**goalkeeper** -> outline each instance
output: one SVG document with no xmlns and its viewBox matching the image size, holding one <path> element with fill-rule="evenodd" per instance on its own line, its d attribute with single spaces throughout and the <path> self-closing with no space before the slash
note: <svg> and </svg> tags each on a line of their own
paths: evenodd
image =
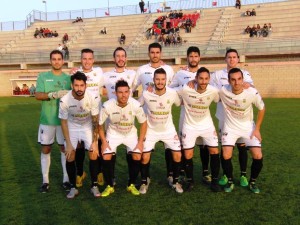
<svg viewBox="0 0 300 225">
<path fill-rule="evenodd" d="M 64 138 L 62 133 L 60 120 L 58 117 L 59 99 L 67 93 L 71 88 L 71 82 L 70 77 L 62 71 L 62 69 L 64 62 L 62 52 L 55 50 L 50 53 L 50 63 L 52 68 L 51 71 L 40 73 L 37 80 L 36 95 L 36 99 L 42 101 L 42 108 L 40 118 L 40 124 L 38 134 L 38 141 L 41 145 L 41 158 L 42 184 L 39 192 L 45 193 L 49 191 L 49 177 L 50 159 L 51 147 L 55 139 L 59 146 L 61 151 L 61 162 L 63 170 L 63 179 L 62 186 L 66 191 L 70 191 L 70 184 L 66 169 L 66 160 L 64 150 Z"/>
</svg>

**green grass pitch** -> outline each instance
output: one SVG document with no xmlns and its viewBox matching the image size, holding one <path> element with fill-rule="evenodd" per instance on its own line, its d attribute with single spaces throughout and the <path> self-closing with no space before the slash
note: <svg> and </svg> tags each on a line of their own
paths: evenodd
<svg viewBox="0 0 300 225">
<path fill-rule="evenodd" d="M 37 142 L 37 133 L 39 121 L 40 102 L 33 98 L 3 97 L 0 101 L 0 224 L 6 225 L 19 224 L 41 225 L 48 224 L 54 225 L 97 224 L 161 224 L 165 225 L 228 224 L 256 225 L 263 224 L 300 224 L 300 154 L 299 143 L 300 123 L 300 99 L 265 99 L 266 107 L 266 114 L 262 129 L 264 161 L 264 167 L 257 182 L 262 192 L 257 195 L 253 194 L 246 188 L 237 186 L 232 193 L 212 193 L 207 186 L 201 183 L 200 174 L 199 150 L 195 150 L 195 158 L 194 165 L 196 185 L 193 191 L 189 193 L 177 194 L 167 186 L 164 156 L 162 145 L 158 144 L 152 158 L 151 173 L 152 178 L 148 193 L 143 196 L 133 196 L 126 192 L 127 168 L 124 149 L 120 149 L 118 153 L 116 172 L 117 182 L 116 191 L 111 197 L 95 199 L 89 192 L 90 180 L 86 179 L 78 197 L 69 201 L 61 187 L 62 177 L 59 152 L 56 144 L 53 150 L 50 172 L 50 193 L 42 194 L 37 191 L 41 183 L 40 160 L 40 148 Z M 237 163 L 236 149 L 233 160 L 235 177 L 239 178 L 239 167 Z M 179 109 L 173 111 L 175 123 L 178 121 Z M 251 160 L 249 155 L 248 168 L 249 177 Z M 88 171 L 88 164 L 86 159 L 85 171 Z M 211 108 L 214 116 L 215 106 Z"/>
</svg>

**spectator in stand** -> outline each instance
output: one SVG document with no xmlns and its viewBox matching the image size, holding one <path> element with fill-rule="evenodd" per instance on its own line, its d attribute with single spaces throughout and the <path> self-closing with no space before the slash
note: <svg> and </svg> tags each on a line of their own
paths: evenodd
<svg viewBox="0 0 300 225">
<path fill-rule="evenodd" d="M 75 21 L 74 21 L 71 23 L 83 22 L 83 19 L 81 17 L 77 17 Z"/>
<path fill-rule="evenodd" d="M 61 53 L 63 49 L 63 46 L 60 44 L 58 44 L 57 51 L 58 49 Z"/>
<path fill-rule="evenodd" d="M 272 27 L 270 22 L 268 25 L 268 29 L 269 33 L 272 31 Z"/>
<path fill-rule="evenodd" d="M 39 36 L 40 32 L 38 28 L 37 27 L 34 33 L 34 36 L 36 39 L 38 35 L 39 37 L 41 36 Z"/>
<path fill-rule="evenodd" d="M 164 43 L 166 47 L 167 46 L 170 46 L 171 42 L 171 40 L 168 34 L 167 36 Z"/>
<path fill-rule="evenodd" d="M 249 24 L 245 30 L 245 33 L 248 34 L 249 34 L 251 30 L 251 26 L 250 28 Z"/>
<path fill-rule="evenodd" d="M 66 44 L 65 43 L 63 48 L 64 56 L 64 60 L 69 60 L 69 52 L 68 48 Z"/>
<path fill-rule="evenodd" d="M 252 37 L 256 36 L 257 38 L 257 29 L 255 25 L 253 25 L 253 27 L 251 29 L 250 33 L 250 37 Z"/>
<path fill-rule="evenodd" d="M 22 91 L 21 89 L 22 94 L 27 95 L 29 94 L 29 88 L 27 84 L 23 84 Z"/>
<path fill-rule="evenodd" d="M 191 30 L 192 22 L 190 18 L 187 18 L 186 23 L 185 21 L 185 25 L 186 33 L 191 33 Z"/>
<path fill-rule="evenodd" d="M 68 42 L 69 38 L 67 33 L 65 33 L 62 39 L 62 43 L 65 44 Z"/>
<path fill-rule="evenodd" d="M 125 44 L 126 36 L 122 33 L 120 37 L 119 43 L 121 44 L 119 45 L 124 45 Z"/>
<path fill-rule="evenodd" d="M 145 33 L 146 38 L 147 40 L 152 39 L 153 32 L 153 28 L 151 27 L 152 28 L 148 28 Z"/>
<path fill-rule="evenodd" d="M 182 45 L 182 39 L 180 35 L 179 34 L 178 32 L 177 41 L 177 45 Z"/>
<path fill-rule="evenodd" d="M 245 13 L 245 16 L 251 16 L 251 12 L 250 9 L 247 9 Z"/>
<path fill-rule="evenodd" d="M 105 26 L 102 30 L 101 29 L 99 34 L 107 34 L 107 28 Z"/>
<path fill-rule="evenodd" d="M 40 37 L 41 35 L 44 39 L 45 36 L 44 35 L 44 30 L 45 28 L 40 27 Z"/>
<path fill-rule="evenodd" d="M 167 17 L 166 20 L 166 28 L 169 29 L 171 28 L 171 21 L 170 17 Z"/>
<path fill-rule="evenodd" d="M 50 37 L 48 36 L 49 34 L 49 29 L 47 27 L 45 30 L 44 28 L 43 34 L 44 32 L 44 37 Z"/>
<path fill-rule="evenodd" d="M 235 7 L 239 9 L 241 8 L 241 4 L 240 0 L 236 0 L 236 2 Z"/>
<path fill-rule="evenodd" d="M 181 18 L 183 17 L 183 13 L 181 9 L 178 14 L 178 18 L 182 19 Z"/>
<path fill-rule="evenodd" d="M 142 14 L 143 12 L 144 14 L 144 8 L 145 4 L 143 0 L 142 0 L 139 2 L 139 6 Z"/>
<path fill-rule="evenodd" d="M 53 32 L 53 35 L 54 37 L 58 37 L 59 36 L 56 30 Z"/>
<path fill-rule="evenodd" d="M 252 9 L 250 16 L 256 16 L 256 12 L 255 9 Z"/>
<path fill-rule="evenodd" d="M 256 28 L 257 32 L 257 36 L 260 37 L 261 35 L 261 28 L 259 24 L 257 24 Z"/>
<path fill-rule="evenodd" d="M 14 95 L 20 95 L 21 90 L 19 86 L 17 84 L 15 88 L 13 91 Z"/>
<path fill-rule="evenodd" d="M 34 96 L 35 94 L 36 88 L 33 83 L 29 89 L 30 95 L 30 96 Z"/>
</svg>

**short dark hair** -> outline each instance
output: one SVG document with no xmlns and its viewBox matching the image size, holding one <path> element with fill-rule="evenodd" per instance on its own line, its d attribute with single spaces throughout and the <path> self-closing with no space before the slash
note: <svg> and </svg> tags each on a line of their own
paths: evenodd
<svg viewBox="0 0 300 225">
<path fill-rule="evenodd" d="M 161 52 L 162 48 L 162 46 L 158 43 L 152 43 L 150 44 L 149 44 L 148 48 L 148 52 L 150 52 L 151 48 L 159 48 Z"/>
<path fill-rule="evenodd" d="M 205 67 L 201 67 L 197 70 L 196 77 L 200 75 L 199 74 L 203 72 L 207 72 L 209 75 L 210 77 L 210 71 Z"/>
<path fill-rule="evenodd" d="M 167 75 L 165 70 L 163 68 L 159 68 L 154 71 L 154 75 L 153 78 L 155 78 L 156 74 L 163 74 Z"/>
<path fill-rule="evenodd" d="M 239 55 L 237 50 L 235 49 L 229 49 L 226 51 L 225 58 L 228 56 L 226 55 L 232 52 L 236 53 L 239 59 Z"/>
<path fill-rule="evenodd" d="M 190 53 L 194 52 L 199 54 L 200 57 L 200 49 L 198 47 L 194 46 L 190 46 L 187 50 L 187 55 L 188 57 Z"/>
<path fill-rule="evenodd" d="M 230 80 L 231 74 L 239 72 L 241 73 L 243 79 L 243 71 L 242 73 L 241 69 L 237 68 L 233 68 L 229 70 L 228 75 L 228 80 Z"/>
<path fill-rule="evenodd" d="M 86 84 L 87 78 L 85 74 L 79 71 L 78 71 L 71 76 L 71 80 L 72 84 L 73 84 L 75 80 L 80 80 L 84 81 L 85 85 Z"/>
<path fill-rule="evenodd" d="M 50 57 L 50 61 L 52 57 L 52 55 L 57 54 L 61 55 L 61 56 L 63 60 L 63 55 L 61 51 L 57 50 L 53 50 L 52 52 L 51 50 Z"/>
<path fill-rule="evenodd" d="M 116 82 L 115 89 L 116 93 L 118 91 L 116 90 L 120 87 L 128 87 L 130 89 L 128 82 L 124 80 L 119 80 Z"/>
<path fill-rule="evenodd" d="M 94 51 L 92 49 L 86 48 L 84 49 L 82 49 L 81 52 L 81 57 L 83 53 L 90 53 L 94 54 Z"/>
<path fill-rule="evenodd" d="M 125 57 L 127 57 L 127 53 L 125 49 L 122 47 L 118 47 L 114 50 L 113 55 L 114 58 L 116 53 L 118 51 L 124 51 L 125 53 Z"/>
</svg>

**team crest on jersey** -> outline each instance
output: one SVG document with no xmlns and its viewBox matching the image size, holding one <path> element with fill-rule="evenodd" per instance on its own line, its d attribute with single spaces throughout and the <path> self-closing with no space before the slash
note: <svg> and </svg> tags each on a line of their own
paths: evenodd
<svg viewBox="0 0 300 225">
<path fill-rule="evenodd" d="M 94 72 L 93 75 L 96 76 L 97 76 L 96 72 Z"/>
<path fill-rule="evenodd" d="M 127 114 L 132 115 L 132 111 L 128 111 L 130 112 Z"/>
<path fill-rule="evenodd" d="M 246 99 L 243 99 L 243 103 L 246 103 Z"/>
<path fill-rule="evenodd" d="M 168 98 L 167 103 L 168 104 L 170 104 L 170 100 Z"/>
<path fill-rule="evenodd" d="M 179 140 L 179 138 L 177 134 L 174 136 L 174 140 Z"/>
<path fill-rule="evenodd" d="M 210 100 L 210 97 L 207 97 L 207 100 Z"/>
<path fill-rule="evenodd" d="M 128 119 L 124 113 L 122 116 L 122 121 L 128 121 Z"/>
<path fill-rule="evenodd" d="M 115 86 L 111 86 L 112 91 L 114 88 L 115 90 Z"/>
<path fill-rule="evenodd" d="M 186 134 L 184 133 L 181 135 L 184 140 L 186 138 Z"/>
<path fill-rule="evenodd" d="M 163 103 L 161 102 L 160 101 L 159 106 L 155 107 L 158 109 L 165 109 L 165 107 Z"/>
</svg>

